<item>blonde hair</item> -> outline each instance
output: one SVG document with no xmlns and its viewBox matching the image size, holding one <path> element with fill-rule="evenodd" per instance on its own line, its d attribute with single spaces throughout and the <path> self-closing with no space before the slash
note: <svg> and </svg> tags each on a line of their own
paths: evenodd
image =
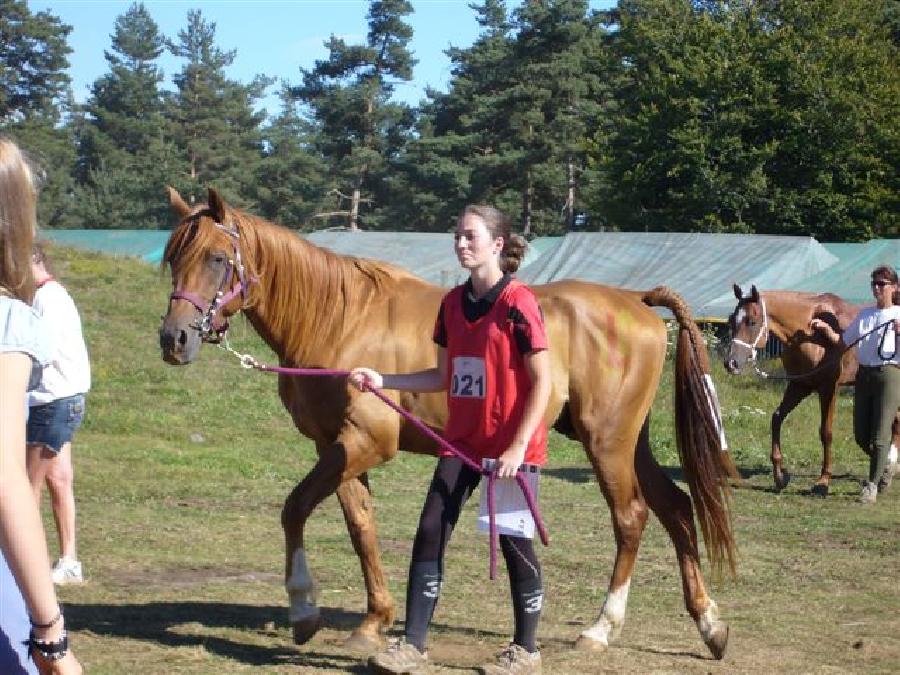
<svg viewBox="0 0 900 675">
<path fill-rule="evenodd" d="M 37 195 L 34 175 L 31 167 L 24 154 L 14 142 L 0 135 L 0 291 L 30 304 L 34 291 L 34 281 L 30 264 L 36 224 L 36 201 Z"/>
<path fill-rule="evenodd" d="M 504 241 L 503 248 L 500 254 L 500 268 L 503 273 L 513 273 L 517 271 L 525 257 L 528 244 L 522 236 L 512 232 L 512 223 L 508 216 L 496 208 L 485 205 L 467 205 L 458 217 L 457 222 L 461 222 L 466 215 L 474 215 L 481 218 L 492 238 L 503 237 Z"/>
</svg>

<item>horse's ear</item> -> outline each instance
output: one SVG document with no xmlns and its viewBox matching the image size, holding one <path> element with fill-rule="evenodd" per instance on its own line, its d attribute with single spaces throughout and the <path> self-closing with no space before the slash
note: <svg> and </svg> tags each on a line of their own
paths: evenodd
<svg viewBox="0 0 900 675">
<path fill-rule="evenodd" d="M 759 303 L 760 299 L 759 293 L 755 285 L 751 285 L 751 292 L 750 297 L 752 302 Z"/>
<path fill-rule="evenodd" d="M 182 218 L 188 215 L 192 211 L 188 205 L 183 199 L 180 194 L 175 188 L 168 186 L 166 189 L 171 207 Z"/>
<path fill-rule="evenodd" d="M 735 296 L 737 300 L 741 300 L 743 296 L 741 287 L 736 283 L 734 284 L 733 285 L 733 289 Z"/>
<path fill-rule="evenodd" d="M 208 205 L 214 219 L 217 223 L 224 223 L 226 211 L 226 204 L 224 200 L 214 188 L 210 187 L 208 190 Z"/>
</svg>

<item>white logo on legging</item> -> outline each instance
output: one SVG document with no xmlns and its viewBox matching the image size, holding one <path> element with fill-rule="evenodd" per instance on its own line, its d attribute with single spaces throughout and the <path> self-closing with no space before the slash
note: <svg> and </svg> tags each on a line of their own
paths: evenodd
<svg viewBox="0 0 900 675">
<path fill-rule="evenodd" d="M 427 581 L 425 590 L 422 592 L 425 597 L 433 599 L 438 597 L 440 589 L 441 581 L 439 580 L 435 580 L 431 581 Z"/>
<path fill-rule="evenodd" d="M 526 599 L 525 606 L 525 613 L 536 613 L 542 610 L 543 593 L 540 592 Z"/>
</svg>

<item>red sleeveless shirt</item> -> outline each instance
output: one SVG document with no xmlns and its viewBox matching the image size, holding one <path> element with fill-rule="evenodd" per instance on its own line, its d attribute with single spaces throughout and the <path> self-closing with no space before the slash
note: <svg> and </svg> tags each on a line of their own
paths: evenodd
<svg viewBox="0 0 900 675">
<path fill-rule="evenodd" d="M 532 352 L 546 349 L 548 345 L 542 317 L 536 298 L 528 286 L 513 278 L 501 292 L 487 313 L 470 323 L 463 312 L 465 285 L 456 287 L 443 298 L 440 316 L 445 331 L 447 355 L 447 389 L 449 416 L 444 435 L 448 441 L 478 463 L 484 458 L 496 458 L 509 448 L 516 434 L 523 415 L 527 396 L 532 386 L 530 377 L 525 365 L 524 355 L 518 347 L 514 331 L 525 331 Z M 547 428 L 542 419 L 527 446 L 524 462 L 541 465 L 546 462 Z"/>
</svg>

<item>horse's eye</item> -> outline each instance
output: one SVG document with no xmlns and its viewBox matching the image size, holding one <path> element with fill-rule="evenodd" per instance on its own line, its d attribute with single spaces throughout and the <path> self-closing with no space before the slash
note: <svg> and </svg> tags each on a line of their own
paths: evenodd
<svg viewBox="0 0 900 675">
<path fill-rule="evenodd" d="M 224 265 L 226 261 L 226 255 L 219 253 L 215 253 L 211 255 L 211 262 L 218 266 Z"/>
</svg>

